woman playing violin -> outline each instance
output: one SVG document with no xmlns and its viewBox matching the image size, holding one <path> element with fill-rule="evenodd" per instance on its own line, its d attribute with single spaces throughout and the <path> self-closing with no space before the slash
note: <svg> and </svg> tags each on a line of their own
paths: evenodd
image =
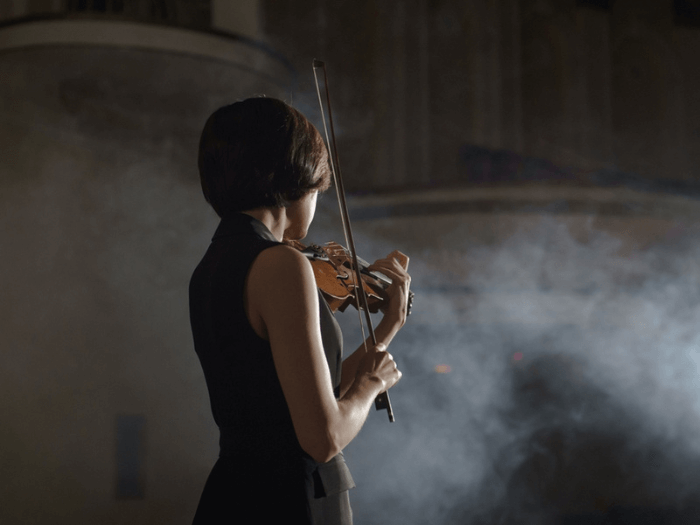
<svg viewBox="0 0 700 525">
<path fill-rule="evenodd" d="M 209 248 L 193 274 L 190 284 L 190 313 L 194 342 L 206 379 L 213 415 L 220 430 L 220 456 L 206 482 L 194 520 L 195 524 L 238 522 L 332 524 L 353 523 L 347 490 L 355 486 L 341 451 L 359 432 L 377 395 L 396 385 L 402 375 L 386 348 L 406 320 L 410 278 L 396 251 L 368 267 L 391 278 L 381 322 L 375 328 L 377 345 L 362 346 L 342 362 L 342 334 L 331 312 L 317 288 L 310 263 L 303 254 L 283 241 L 304 239 L 314 216 L 317 196 L 331 185 L 327 150 L 317 130 L 296 110 L 277 99 L 258 97 L 220 108 L 210 116 L 200 137 L 199 168 L 203 194 L 221 219 Z"/>
</svg>

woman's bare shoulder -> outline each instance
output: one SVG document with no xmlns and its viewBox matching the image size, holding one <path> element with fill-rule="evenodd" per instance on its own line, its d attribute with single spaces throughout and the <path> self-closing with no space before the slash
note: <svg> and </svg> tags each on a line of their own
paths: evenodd
<svg viewBox="0 0 700 525">
<path fill-rule="evenodd" d="M 250 270 L 249 277 L 249 290 L 264 303 L 278 303 L 283 302 L 289 305 L 301 302 L 316 294 L 316 283 L 311 265 L 304 254 L 292 247 L 285 245 L 278 245 L 262 251 L 255 260 Z M 269 301 L 264 299 L 275 299 Z"/>
<path fill-rule="evenodd" d="M 264 272 L 266 280 L 278 281 L 296 276 L 302 280 L 310 273 L 313 277 L 311 266 L 305 255 L 295 248 L 281 244 L 262 251 L 258 256 L 254 262 L 251 270 L 255 269 L 257 273 Z"/>
<path fill-rule="evenodd" d="M 306 256 L 297 249 L 291 246 L 284 244 L 278 244 L 262 251 L 258 256 L 258 260 L 266 261 L 270 264 L 281 263 L 300 264 L 303 262 L 308 262 Z"/>
</svg>

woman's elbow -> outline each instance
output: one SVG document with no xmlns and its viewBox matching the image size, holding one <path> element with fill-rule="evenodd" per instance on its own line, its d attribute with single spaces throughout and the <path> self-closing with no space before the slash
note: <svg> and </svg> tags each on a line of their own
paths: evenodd
<svg viewBox="0 0 700 525">
<path fill-rule="evenodd" d="M 305 440 L 304 441 L 300 440 L 300 444 L 303 450 L 314 460 L 319 463 L 325 463 L 329 461 L 336 455 L 341 452 L 341 448 L 338 446 L 337 441 L 330 436 L 327 436 L 321 439 L 317 437 Z"/>
<path fill-rule="evenodd" d="M 326 463 L 332 459 L 336 455 L 339 453 L 339 450 L 332 451 L 327 451 L 323 453 L 309 454 L 317 463 Z"/>
</svg>

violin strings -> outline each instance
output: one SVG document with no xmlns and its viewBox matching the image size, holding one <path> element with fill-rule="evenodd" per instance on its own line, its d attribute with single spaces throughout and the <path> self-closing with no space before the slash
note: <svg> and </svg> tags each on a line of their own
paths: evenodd
<svg viewBox="0 0 700 525">
<path fill-rule="evenodd" d="M 358 307 L 357 311 L 359 322 L 361 328 L 362 340 L 365 351 L 366 352 L 368 351 L 367 342 L 367 338 L 365 333 L 364 324 L 363 322 L 361 313 L 359 308 Z M 357 294 L 355 294 L 356 296 L 356 300 L 357 298 Z"/>
</svg>

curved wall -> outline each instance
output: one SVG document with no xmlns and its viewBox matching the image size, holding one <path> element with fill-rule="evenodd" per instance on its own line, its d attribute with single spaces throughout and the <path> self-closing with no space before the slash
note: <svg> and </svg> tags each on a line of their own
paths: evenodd
<svg viewBox="0 0 700 525">
<path fill-rule="evenodd" d="M 141 33 L 124 31 L 127 24 L 76 21 L 63 26 L 51 21 L 54 33 L 44 32 L 44 45 L 51 34 L 67 36 L 76 25 L 90 26 L 93 35 L 107 45 L 87 45 L 77 37 L 72 44 L 7 48 L 0 55 L 0 207 L 3 219 L 0 233 L 2 290 L 0 410 L 5 414 L 0 440 L 0 462 L 7 482 L 0 493 L 3 522 L 12 523 L 188 523 L 217 452 L 217 432 L 211 419 L 205 383 L 191 343 L 187 305 L 187 283 L 218 222 L 201 196 L 196 165 L 198 136 L 208 115 L 219 106 L 256 93 L 287 98 L 292 80 L 288 69 L 277 57 L 248 43 L 219 37 L 217 49 L 190 45 L 186 54 L 166 50 L 164 43 L 178 44 L 177 30 L 133 25 Z M 216 37 L 180 31 L 179 41 L 217 44 Z M 30 32 L 30 24 L 0 30 L 0 41 L 8 43 L 8 30 Z M 134 39 L 145 32 L 153 39 L 139 44 Z"/>
</svg>

